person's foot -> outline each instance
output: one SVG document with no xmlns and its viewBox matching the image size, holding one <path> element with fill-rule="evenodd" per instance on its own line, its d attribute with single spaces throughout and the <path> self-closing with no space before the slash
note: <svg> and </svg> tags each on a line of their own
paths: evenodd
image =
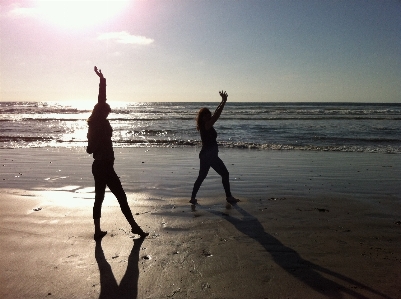
<svg viewBox="0 0 401 299">
<path fill-rule="evenodd" d="M 191 203 L 193 205 L 197 205 L 198 203 L 197 204 L 197 199 L 195 198 L 190 198 L 192 199 L 188 202 Z"/>
<path fill-rule="evenodd" d="M 226 200 L 227 202 L 231 204 L 235 204 L 239 202 L 240 202 L 240 200 L 235 198 L 232 196 L 231 197 L 227 197 Z"/>
<path fill-rule="evenodd" d="M 102 239 L 107 233 L 107 231 L 99 231 L 101 232 L 96 232 L 94 235 L 94 240 L 96 240 L 97 241 Z"/>
<path fill-rule="evenodd" d="M 137 234 L 140 235 L 141 238 L 144 238 L 148 236 L 150 234 L 148 233 L 143 231 L 139 226 L 139 224 L 138 226 L 137 224 L 133 226 L 131 231 L 133 234 Z"/>
</svg>

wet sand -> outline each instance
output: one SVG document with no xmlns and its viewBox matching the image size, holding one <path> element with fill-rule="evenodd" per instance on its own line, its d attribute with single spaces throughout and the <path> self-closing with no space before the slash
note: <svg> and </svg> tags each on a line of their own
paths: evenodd
<svg viewBox="0 0 401 299">
<path fill-rule="evenodd" d="M 133 148 L 116 150 L 116 170 L 127 193 L 130 205 L 136 220 L 151 235 L 143 241 L 132 235 L 114 197 L 108 191 L 103 207 L 102 228 L 109 232 L 98 244 L 93 239 L 92 210 L 94 191 L 90 167 L 93 160 L 81 149 L 1 149 L 0 202 L 0 236 L 1 298 L 401 298 L 401 177 L 401 160 L 397 155 L 283 151 L 222 150 L 220 155 L 230 171 L 233 194 L 242 200 L 236 207 L 226 210 L 220 178 L 211 170 L 198 195 L 199 207 L 193 212 L 187 202 L 198 171 L 198 149 Z"/>
</svg>

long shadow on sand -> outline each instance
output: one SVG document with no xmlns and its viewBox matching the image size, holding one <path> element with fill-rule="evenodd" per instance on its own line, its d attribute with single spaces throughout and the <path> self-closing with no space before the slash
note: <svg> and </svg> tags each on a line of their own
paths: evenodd
<svg viewBox="0 0 401 299">
<path fill-rule="evenodd" d="M 330 270 L 303 259 L 296 251 L 284 245 L 277 239 L 265 231 L 258 219 L 250 214 L 238 205 L 233 206 L 244 218 L 240 219 L 222 214 L 221 212 L 207 209 L 208 212 L 220 216 L 227 221 L 233 224 L 236 228 L 239 231 L 260 243 L 271 256 L 277 265 L 293 276 L 324 296 L 324 298 L 343 298 L 345 294 L 355 298 L 366 299 L 371 298 L 343 285 L 350 285 L 354 288 L 358 288 L 375 295 L 383 298 L 392 299 L 384 294 L 343 275 Z M 324 277 L 321 273 L 334 279 L 340 280 L 345 284 L 342 285 L 329 278 Z"/>
<path fill-rule="evenodd" d="M 128 264 L 126 272 L 119 286 L 115 278 L 110 265 L 106 259 L 101 245 L 101 241 L 96 241 L 95 256 L 99 268 L 101 289 L 99 299 L 113 299 L 117 298 L 126 299 L 136 299 L 138 295 L 138 289 L 139 269 L 138 265 L 140 248 L 144 240 L 143 238 L 134 240 L 134 244 L 128 259 Z"/>
</svg>

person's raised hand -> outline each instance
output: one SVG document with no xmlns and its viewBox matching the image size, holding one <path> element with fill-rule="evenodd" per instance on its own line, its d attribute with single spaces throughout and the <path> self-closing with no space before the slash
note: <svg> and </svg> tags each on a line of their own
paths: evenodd
<svg viewBox="0 0 401 299">
<path fill-rule="evenodd" d="M 223 91 L 219 91 L 220 96 L 221 96 L 223 101 L 227 101 L 228 96 L 227 92 L 222 90 Z"/>
<path fill-rule="evenodd" d="M 94 65 L 94 70 L 99 77 L 102 78 L 103 78 L 103 75 L 100 69 L 99 71 L 98 68 L 95 66 Z"/>
</svg>

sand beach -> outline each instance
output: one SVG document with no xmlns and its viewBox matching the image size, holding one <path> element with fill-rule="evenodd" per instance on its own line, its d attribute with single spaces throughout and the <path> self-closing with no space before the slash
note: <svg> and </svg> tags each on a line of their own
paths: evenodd
<svg viewBox="0 0 401 299">
<path fill-rule="evenodd" d="M 192 212 L 188 201 L 198 169 L 198 148 L 189 148 L 115 148 L 116 157 L 115 170 L 120 177 L 136 221 L 151 234 L 144 241 L 132 234 L 115 198 L 107 191 L 103 207 L 102 228 L 109 233 L 97 244 L 93 239 L 92 210 L 94 191 L 91 169 L 92 158 L 81 148 L 1 149 L 0 202 L 0 238 L 1 298 L 330 298 L 401 298 L 401 158 L 395 154 L 297 151 L 265 151 L 222 148 L 220 155 L 229 169 L 233 194 L 242 201 L 236 206 L 226 210 L 223 189 L 218 175 L 211 171 L 198 193 L 199 206 Z"/>
</svg>

